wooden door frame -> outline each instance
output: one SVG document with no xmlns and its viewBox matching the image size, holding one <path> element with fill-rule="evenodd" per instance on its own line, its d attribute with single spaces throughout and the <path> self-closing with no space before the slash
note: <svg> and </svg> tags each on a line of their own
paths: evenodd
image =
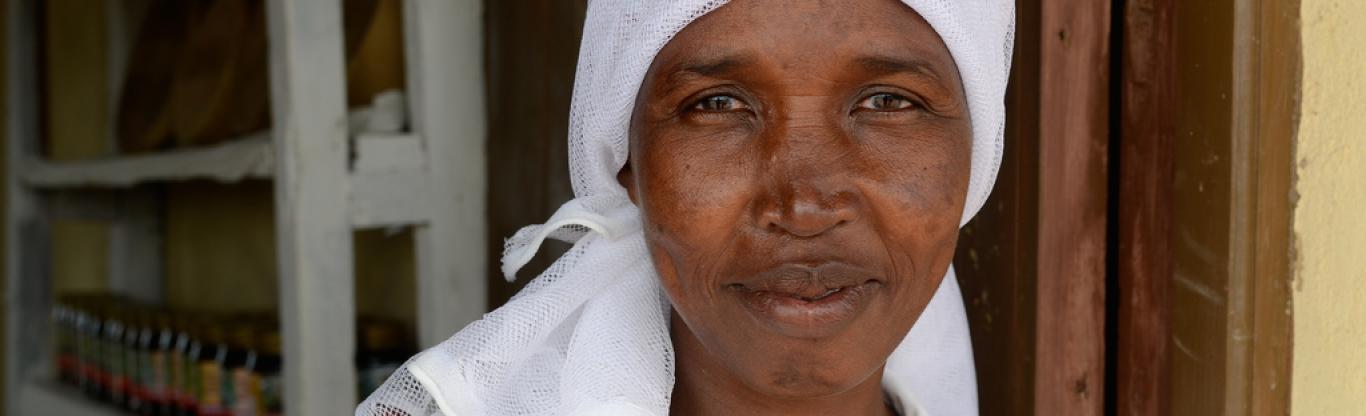
<svg viewBox="0 0 1366 416">
<path fill-rule="evenodd" d="M 1299 117 L 1302 57 L 1300 41 L 1299 0 L 1241 0 L 1235 6 L 1234 138 L 1240 155 L 1248 164 L 1235 169 L 1236 181 L 1243 195 L 1232 214 L 1240 236 L 1245 236 L 1233 255 L 1240 284 L 1231 291 L 1240 296 L 1239 309 L 1230 314 L 1233 329 L 1229 335 L 1238 359 L 1229 375 L 1238 381 L 1227 398 L 1226 414 L 1253 415 L 1289 415 L 1293 337 L 1293 314 L 1291 292 L 1293 248 L 1291 237 L 1294 200 L 1294 146 Z"/>
<path fill-rule="evenodd" d="M 1125 0 L 1112 12 L 1109 2 L 1072 2 L 1041 0 L 1039 9 L 1038 242 L 1034 387 L 1033 408 L 1036 414 L 1087 414 L 1162 415 L 1172 413 L 1170 360 L 1172 309 L 1168 293 L 1174 274 L 1172 197 L 1176 158 L 1178 83 L 1176 0 Z M 1298 109 L 1300 57 L 1297 1 L 1228 0 L 1226 12 L 1232 15 L 1229 58 L 1228 136 L 1219 138 L 1229 149 L 1227 209 L 1209 220 L 1228 220 L 1227 252 L 1219 254 L 1227 264 L 1225 331 L 1206 335 L 1221 338 L 1223 367 L 1221 408 L 1226 415 L 1288 414 L 1291 353 L 1290 283 L 1293 145 Z M 1105 302 L 1107 289 L 1117 305 L 1111 369 L 1106 369 Z M 1116 284 L 1105 287 L 1106 221 L 1114 221 L 1113 259 Z M 1119 62 L 1111 67 L 1111 21 L 1117 24 Z M 1115 194 L 1114 218 L 1107 218 L 1107 191 Z M 1110 140 L 1118 140 L 1117 159 L 1109 159 Z M 1117 119 L 1110 120 L 1109 103 L 1118 102 Z M 1106 187 L 1111 168 L 1117 176 L 1113 190 Z M 1114 389 L 1113 403 L 1104 403 L 1106 387 Z M 1118 137 L 1109 137 L 1109 123 L 1118 123 Z M 1113 91 L 1109 80 L 1113 70 L 1119 82 Z M 1114 375 L 1113 386 L 1105 386 L 1107 371 Z"/>
<path fill-rule="evenodd" d="M 1188 309 L 1171 298 L 1176 250 L 1190 249 L 1188 245 L 1174 244 L 1173 177 L 1178 166 L 1174 141 L 1179 133 L 1175 114 L 1180 96 L 1177 51 L 1176 0 L 1125 0 L 1122 81 L 1117 252 L 1119 314 L 1118 319 L 1116 410 L 1121 415 L 1163 415 L 1196 407 L 1181 400 L 1210 400 L 1226 415 L 1280 415 L 1289 414 L 1292 347 L 1290 224 L 1293 206 L 1293 151 L 1300 87 L 1299 0 L 1231 0 L 1213 8 L 1215 13 L 1229 13 L 1227 55 L 1230 98 L 1220 101 L 1229 115 L 1227 137 L 1213 137 L 1229 150 L 1227 167 L 1215 172 L 1228 182 L 1227 205 L 1208 216 L 1207 221 L 1228 221 L 1227 251 L 1212 253 L 1225 266 L 1224 286 L 1213 295 L 1220 297 L 1224 330 L 1195 334 L 1194 342 L 1222 346 L 1204 359 L 1221 360 L 1220 373 L 1200 376 L 1219 385 L 1223 397 L 1189 397 L 1172 402 L 1172 371 L 1173 320 Z"/>
</svg>

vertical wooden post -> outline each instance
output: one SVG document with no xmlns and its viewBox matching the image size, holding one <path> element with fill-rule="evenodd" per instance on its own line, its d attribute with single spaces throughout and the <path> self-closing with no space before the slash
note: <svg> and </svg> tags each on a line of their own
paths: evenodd
<svg viewBox="0 0 1366 416">
<path fill-rule="evenodd" d="M 7 414 L 17 414 L 17 394 L 34 362 L 44 362 L 43 352 L 27 340 L 38 338 L 46 339 L 45 321 L 33 319 L 35 313 L 42 313 L 50 295 L 50 282 L 47 278 L 47 224 L 41 213 L 39 197 L 20 182 L 19 168 L 23 160 L 38 154 L 38 101 L 36 77 L 37 47 L 36 36 L 37 4 L 30 0 L 8 0 L 5 5 L 6 73 L 5 189 L 7 201 L 5 208 L 5 280 L 5 401 Z"/>
<path fill-rule="evenodd" d="M 409 0 L 405 6 L 408 83 L 411 96 L 414 132 L 424 140 L 431 187 L 429 192 L 431 220 L 416 229 L 418 333 L 420 344 L 425 347 L 439 343 L 486 312 L 487 282 L 486 212 L 485 123 L 483 69 L 483 21 L 482 0 Z"/>
<path fill-rule="evenodd" d="M 347 129 L 341 4 L 339 0 L 310 1 L 272 0 L 268 2 L 273 127 L 276 161 L 275 197 L 279 270 L 281 329 L 283 341 L 285 407 L 289 415 L 339 415 L 352 413 L 356 400 L 356 378 L 353 366 L 355 343 L 353 247 L 349 215 L 349 141 Z"/>
<path fill-rule="evenodd" d="M 5 71 L 5 134 L 4 138 L 5 198 L 5 289 L 4 294 L 5 312 L 4 393 L 5 411 L 10 415 L 18 415 L 20 390 L 33 371 L 49 363 L 48 334 L 48 309 L 52 302 L 52 282 L 49 267 L 49 227 L 40 196 L 20 181 L 19 170 L 25 161 L 39 156 L 40 150 L 38 119 L 38 35 L 38 3 L 32 0 L 5 0 Z"/>
<path fill-rule="evenodd" d="M 1122 415 L 1147 416 L 1170 414 L 1169 376 L 1170 310 L 1168 296 L 1173 267 L 1172 249 L 1174 146 L 1176 130 L 1175 0 L 1128 0 L 1124 11 L 1124 34 L 1122 79 L 1119 188 L 1118 193 L 1118 292 L 1119 302 L 1117 360 L 1117 410 Z"/>
<path fill-rule="evenodd" d="M 5 211 L 5 324 L 5 404 L 7 414 L 18 414 L 18 393 L 32 371 L 49 362 L 47 343 L 51 282 L 49 278 L 49 231 L 39 195 L 21 182 L 19 171 L 24 161 L 39 155 L 39 106 L 37 62 L 37 43 L 38 4 L 31 0 L 8 0 L 5 5 L 6 73 L 5 191 L 7 200 Z"/>
<path fill-rule="evenodd" d="M 1043 0 L 1041 9 L 1040 166 L 1037 345 L 1035 415 L 1100 415 L 1102 410 L 1104 395 L 1104 325 L 1109 83 L 1110 1 Z"/>
</svg>

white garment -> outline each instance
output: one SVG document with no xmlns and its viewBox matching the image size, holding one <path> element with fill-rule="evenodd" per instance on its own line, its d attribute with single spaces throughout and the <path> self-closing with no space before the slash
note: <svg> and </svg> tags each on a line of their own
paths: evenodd
<svg viewBox="0 0 1366 416">
<path fill-rule="evenodd" d="M 576 196 L 542 225 L 526 227 L 506 242 L 502 270 L 509 279 L 535 254 L 545 237 L 573 242 L 575 246 L 507 303 L 442 343 L 412 358 L 356 410 L 357 416 L 422 415 L 667 415 L 674 378 L 674 357 L 668 331 L 670 307 L 646 250 L 639 213 L 615 178 L 626 161 L 629 122 L 638 89 L 656 53 L 688 23 L 724 4 L 726 0 L 590 0 L 571 104 L 569 145 L 571 176 Z M 970 183 L 961 223 L 966 223 L 981 207 L 990 192 L 1000 162 L 1004 124 L 1004 94 L 1014 33 L 1013 0 L 902 0 L 925 18 L 943 39 L 958 66 L 972 117 L 973 138 Z M 966 317 L 955 275 L 951 269 L 930 303 L 886 365 L 883 386 L 898 401 L 918 405 L 920 414 L 949 416 L 977 414 L 976 382 Z"/>
</svg>

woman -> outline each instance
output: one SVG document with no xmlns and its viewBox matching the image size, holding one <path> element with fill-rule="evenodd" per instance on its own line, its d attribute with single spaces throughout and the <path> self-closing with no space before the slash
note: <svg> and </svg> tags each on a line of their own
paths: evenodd
<svg viewBox="0 0 1366 416">
<path fill-rule="evenodd" d="M 546 224 L 523 229 L 507 243 L 502 270 L 510 279 L 548 236 L 576 243 L 571 250 L 506 305 L 412 360 L 357 410 L 357 415 L 664 414 L 976 414 L 975 382 L 961 299 L 950 267 L 958 228 L 975 214 L 989 193 L 999 161 L 1004 93 L 1013 27 L 1013 6 L 1006 0 L 846 0 L 837 2 L 776 0 L 694 1 L 591 0 L 571 109 L 571 174 L 577 198 L 564 205 Z"/>
</svg>

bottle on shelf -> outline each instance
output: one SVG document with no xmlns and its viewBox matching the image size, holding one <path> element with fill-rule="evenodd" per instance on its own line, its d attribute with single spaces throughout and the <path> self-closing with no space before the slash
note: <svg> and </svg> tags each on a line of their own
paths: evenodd
<svg viewBox="0 0 1366 416">
<path fill-rule="evenodd" d="M 92 382 L 90 376 L 89 361 L 91 354 L 91 341 L 89 337 L 90 319 L 89 312 L 90 308 L 89 299 L 85 298 L 79 298 L 74 301 L 77 306 L 73 309 L 71 317 L 74 337 L 73 341 L 76 352 L 75 356 L 76 360 L 74 370 L 75 386 L 87 394 L 93 389 L 89 386 Z"/>
<path fill-rule="evenodd" d="M 263 323 L 258 343 L 258 354 L 255 372 L 260 384 L 259 406 L 261 410 L 261 416 L 280 416 L 284 413 L 282 367 L 282 346 L 278 323 L 270 319 Z"/>
<path fill-rule="evenodd" d="M 61 295 L 50 310 L 53 332 L 53 364 L 61 382 L 77 387 L 88 396 L 135 415 L 152 416 L 277 416 L 283 414 L 282 341 L 278 318 L 272 315 L 224 315 L 151 306 L 108 295 Z M 355 366 L 360 397 L 366 397 L 387 379 L 413 354 L 413 340 L 404 326 L 396 320 L 362 317 L 357 323 Z"/>
<path fill-rule="evenodd" d="M 199 352 L 197 356 L 199 383 L 197 402 L 197 416 L 230 416 L 225 402 L 224 387 L 225 366 L 228 354 L 227 340 L 223 323 L 220 319 L 214 319 L 206 325 Z"/>
<path fill-rule="evenodd" d="M 78 297 L 71 295 L 64 295 L 58 297 L 54 303 L 52 311 L 53 329 L 54 366 L 57 377 L 60 382 L 70 385 L 79 385 L 78 364 L 79 363 L 77 338 L 79 337 L 77 323 Z"/>
<path fill-rule="evenodd" d="M 131 414 L 139 414 L 146 405 L 146 378 L 145 363 L 148 359 L 146 350 L 143 345 L 142 340 L 147 330 L 150 310 L 144 305 L 133 303 L 125 306 L 127 310 L 123 340 L 123 362 L 126 396 L 123 408 Z"/>
<path fill-rule="evenodd" d="M 225 364 L 225 378 L 223 394 L 227 407 L 234 416 L 256 416 L 262 413 L 259 404 L 260 387 L 256 369 L 258 358 L 256 340 L 260 325 L 260 319 L 245 317 L 234 322 L 228 337 L 228 352 Z"/>
<path fill-rule="evenodd" d="M 162 308 L 149 308 L 145 314 L 144 322 L 137 341 L 138 348 L 141 352 L 139 389 L 142 405 L 136 410 L 137 414 L 145 416 L 170 416 L 169 388 L 170 378 L 168 370 L 170 352 L 174 344 L 174 329 L 172 328 L 170 315 Z"/>
<path fill-rule="evenodd" d="M 82 307 L 76 312 L 74 317 L 76 329 L 77 359 L 77 385 L 88 397 L 95 398 L 99 396 L 98 368 L 100 323 L 102 322 L 96 317 L 97 301 L 94 297 L 81 300 Z"/>
<path fill-rule="evenodd" d="M 175 399 L 173 408 L 175 416 L 194 416 L 198 413 L 197 402 L 199 381 L 197 359 L 201 349 L 201 345 L 195 330 L 200 323 L 196 315 L 187 313 L 182 315 L 176 321 L 176 343 L 171 358 L 172 383 Z"/>
</svg>

